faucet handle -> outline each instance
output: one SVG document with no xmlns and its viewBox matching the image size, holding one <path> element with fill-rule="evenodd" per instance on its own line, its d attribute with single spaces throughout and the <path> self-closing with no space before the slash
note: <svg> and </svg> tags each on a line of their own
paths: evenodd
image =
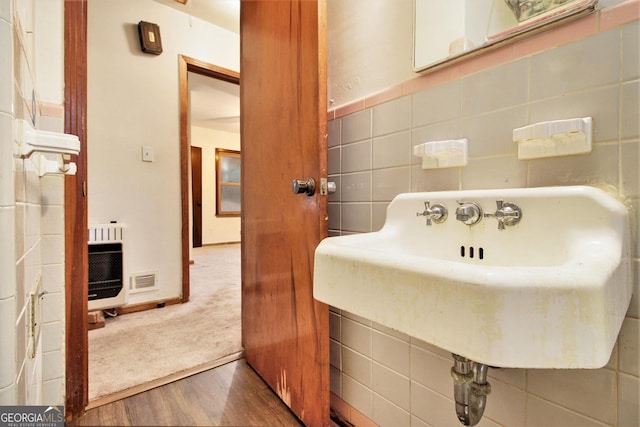
<svg viewBox="0 0 640 427">
<path fill-rule="evenodd" d="M 487 217 L 493 217 L 497 219 L 498 223 L 498 230 L 504 230 L 506 226 L 512 226 L 520 222 L 522 215 L 521 209 L 515 204 L 510 202 L 506 202 L 502 199 L 498 199 L 496 202 L 497 208 L 495 213 L 485 213 L 484 216 Z"/>
<path fill-rule="evenodd" d="M 443 223 L 447 219 L 448 213 L 446 207 L 440 204 L 434 204 L 432 208 L 430 200 L 424 202 L 425 209 L 422 213 L 417 211 L 416 216 L 426 216 L 426 225 L 431 226 L 433 221 L 437 224 Z"/>
</svg>

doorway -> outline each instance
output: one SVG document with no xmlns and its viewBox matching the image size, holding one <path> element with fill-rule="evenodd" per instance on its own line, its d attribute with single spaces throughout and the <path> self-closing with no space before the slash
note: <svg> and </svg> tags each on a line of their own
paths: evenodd
<svg viewBox="0 0 640 427">
<path fill-rule="evenodd" d="M 181 167 L 187 166 L 186 171 L 182 170 L 181 183 L 188 188 L 187 194 L 182 193 L 182 198 L 189 200 L 189 218 L 183 222 L 190 233 L 181 236 L 182 243 L 188 243 L 190 260 L 195 260 L 196 265 L 187 265 L 187 274 L 182 277 L 189 287 L 182 299 L 183 304 L 169 306 L 150 304 L 147 310 L 108 320 L 105 328 L 91 332 L 91 345 L 89 350 L 90 398 L 89 407 L 95 407 L 176 378 L 176 374 L 195 373 L 241 357 L 240 328 L 240 260 L 239 227 L 235 247 L 220 248 L 208 246 L 211 240 L 203 239 L 204 247 L 196 252 L 197 239 L 192 241 L 192 231 L 195 225 L 190 216 L 198 210 L 205 210 L 205 216 L 215 216 L 215 206 L 210 197 L 200 202 L 194 193 L 211 192 L 215 175 L 215 152 L 212 139 L 220 139 L 222 143 L 230 144 L 232 139 L 228 116 L 219 127 L 212 123 L 205 129 L 196 94 L 197 85 L 190 83 L 198 78 L 233 87 L 238 92 L 238 83 L 231 83 L 210 75 L 212 69 L 215 73 L 227 71 L 209 64 L 199 63 L 190 70 L 180 67 L 180 112 L 186 114 L 186 120 L 181 116 L 180 127 L 181 135 L 187 135 L 187 140 L 181 139 L 181 151 L 189 153 L 186 160 L 182 156 Z M 215 97 L 214 103 L 226 103 L 221 90 L 205 90 L 200 87 L 200 95 Z M 109 372 L 122 372 L 123 366 L 129 374 L 114 378 Z M 190 334 L 200 337 L 198 346 L 194 348 Z M 191 325 L 188 335 L 182 328 L 185 324 Z M 172 342 L 168 348 L 159 344 L 165 341 Z M 239 125 L 235 138 L 239 147 Z M 167 367 L 167 354 L 173 362 Z M 239 99 L 236 113 L 239 122 Z M 193 61 L 187 58 L 180 65 Z M 225 132 L 212 128 L 225 128 Z M 194 74 L 195 69 L 203 74 Z M 225 141 L 222 134 L 228 134 Z M 141 355 L 140 348 L 146 349 Z M 187 105 L 184 111 L 184 98 Z M 125 308 L 119 314 L 126 313 Z M 202 162 L 203 168 L 197 167 Z"/>
<path fill-rule="evenodd" d="M 189 269 L 191 257 L 191 238 L 192 222 L 190 204 L 191 193 L 189 180 L 190 174 L 189 160 L 191 156 L 191 138 L 189 86 L 189 73 L 193 73 L 236 85 L 240 85 L 240 76 L 237 72 L 213 65 L 184 55 L 179 55 L 179 62 L 180 141 L 181 164 L 180 169 L 182 203 L 181 207 L 182 225 L 181 233 L 182 239 L 182 303 L 189 301 L 190 293 L 190 274 Z"/>
</svg>

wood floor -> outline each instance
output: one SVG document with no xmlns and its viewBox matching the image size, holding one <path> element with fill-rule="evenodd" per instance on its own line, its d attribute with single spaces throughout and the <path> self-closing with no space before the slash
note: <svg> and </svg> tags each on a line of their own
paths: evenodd
<svg viewBox="0 0 640 427">
<path fill-rule="evenodd" d="M 80 426 L 259 426 L 293 426 L 298 427 L 302 425 L 298 420 L 244 360 L 244 358 L 219 367 L 112 403 L 89 410 L 85 415 L 75 420 L 71 425 Z"/>
</svg>

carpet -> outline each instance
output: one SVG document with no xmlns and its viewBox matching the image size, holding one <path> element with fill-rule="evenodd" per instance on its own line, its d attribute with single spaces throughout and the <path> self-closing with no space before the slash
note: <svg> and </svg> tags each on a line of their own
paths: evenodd
<svg viewBox="0 0 640 427">
<path fill-rule="evenodd" d="M 89 331 L 89 397 L 90 401 L 206 364 L 241 351 L 240 274 L 240 244 L 201 247 L 193 250 L 192 257 L 196 262 L 190 266 L 191 284 L 190 302 L 111 318 L 105 316 L 106 324 L 104 328 Z"/>
</svg>

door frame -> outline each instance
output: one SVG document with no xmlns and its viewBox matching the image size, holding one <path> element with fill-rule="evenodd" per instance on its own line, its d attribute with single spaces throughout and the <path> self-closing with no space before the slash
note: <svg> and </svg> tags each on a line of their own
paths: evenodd
<svg viewBox="0 0 640 427">
<path fill-rule="evenodd" d="M 65 196 L 65 389 L 65 417 L 68 421 L 81 415 L 88 404 L 88 254 L 87 153 L 87 7 L 88 0 L 64 0 L 64 110 L 65 132 L 79 136 L 81 150 L 74 160 L 77 166 L 76 175 L 64 175 Z"/>
<path fill-rule="evenodd" d="M 203 148 L 191 145 L 190 147 L 191 159 L 191 183 L 192 213 L 191 217 L 192 225 L 192 244 L 193 248 L 202 247 L 202 162 L 202 149 Z"/>
<path fill-rule="evenodd" d="M 239 85 L 240 81 L 240 73 L 183 55 L 179 55 L 179 92 L 180 142 L 181 211 L 182 225 L 181 229 L 182 241 L 182 302 L 188 302 L 190 294 L 190 276 L 189 272 L 190 258 L 190 241 L 189 237 L 191 232 L 189 214 L 189 174 L 190 142 L 189 103 L 188 72 L 194 73 Z"/>
</svg>

